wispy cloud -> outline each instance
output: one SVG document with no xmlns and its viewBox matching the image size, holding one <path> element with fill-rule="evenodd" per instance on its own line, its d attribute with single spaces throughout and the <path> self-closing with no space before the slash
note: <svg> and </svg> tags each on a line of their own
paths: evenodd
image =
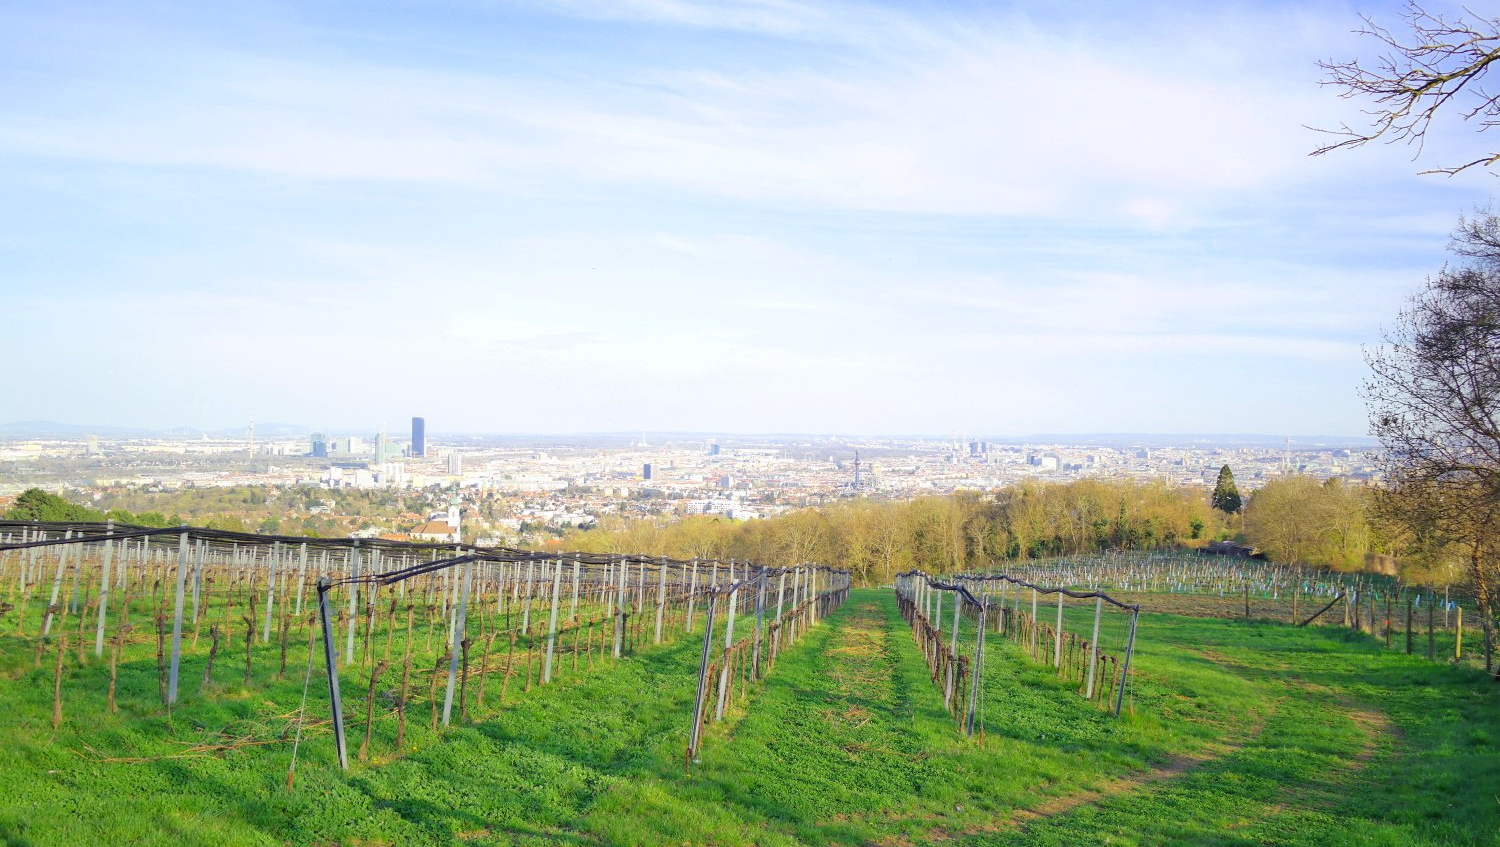
<svg viewBox="0 0 1500 847">
<path fill-rule="evenodd" d="M 84 111 L 71 102 L 43 105 L 0 124 L 0 149 L 31 155 L 147 165 L 234 169 L 295 178 L 403 180 L 537 190 L 560 183 L 661 187 L 762 202 L 936 214 L 1083 215 L 1145 227 L 1190 225 L 1212 208 L 1245 204 L 1265 192 L 1294 183 L 1325 180 L 1338 170 L 1305 161 L 1308 136 L 1301 126 L 1328 103 L 1312 85 L 1289 88 L 1284 67 L 1306 57 L 1275 41 L 1280 20 L 1259 21 L 1230 52 L 1253 53 L 1271 70 L 1255 78 L 1232 62 L 1202 63 L 1189 52 L 1127 53 L 1109 43 L 984 19 L 955 24 L 896 16 L 876 8 L 751 1 L 723 6 L 662 1 L 609 5 L 561 3 L 571 14 L 794 33 L 817 29 L 885 33 L 890 49 L 845 46 L 837 67 L 631 69 L 617 80 L 597 75 L 585 87 L 485 71 L 405 67 L 359 59 L 269 58 L 205 46 L 185 54 L 192 70 L 145 101 L 135 95 L 155 74 L 95 83 Z M 612 56 L 590 72 L 607 76 L 622 59 Z"/>
<path fill-rule="evenodd" d="M 359 393 L 370 414 L 394 419 L 420 385 L 434 411 L 471 429 L 502 428 L 515 402 L 558 406 L 548 425 L 597 430 L 596 400 L 623 404 L 619 427 L 884 430 L 1130 428 L 1361 430 L 1358 348 L 1439 256 L 1449 220 L 1488 194 L 1484 178 L 1421 182 L 1400 149 L 1309 161 L 1307 123 L 1328 123 L 1345 107 L 1316 86 L 1313 60 L 1352 50 L 1343 7 L 968 9 L 866 3 L 523 0 L 423 6 L 421 35 L 387 9 L 352 25 L 307 7 L 203 8 L 188 16 L 152 11 L 11 9 L 1 14 L 0 176 L 14 200 L 0 211 L 0 298 L 19 322 L 0 354 L 67 337 L 55 369 L 135 418 L 170 423 L 217 406 L 188 404 L 160 366 L 228 403 L 256 403 L 268 417 L 349 421 L 349 404 L 294 387 L 301 375 L 390 390 Z M 1263 399 L 1214 423 L 1192 390 L 1226 384 Z M 12 395 L 37 405 L 16 416 L 67 417 L 51 381 L 23 374 Z"/>
<path fill-rule="evenodd" d="M 719 3 L 696 0 L 616 0 L 612 2 L 590 2 L 586 0 L 520 0 L 514 5 L 539 9 L 591 21 L 625 22 L 749 34 L 774 38 L 857 45 L 867 47 L 903 47 L 932 29 L 918 18 L 894 9 L 867 3 L 815 3 L 784 0 L 723 0 Z"/>
</svg>

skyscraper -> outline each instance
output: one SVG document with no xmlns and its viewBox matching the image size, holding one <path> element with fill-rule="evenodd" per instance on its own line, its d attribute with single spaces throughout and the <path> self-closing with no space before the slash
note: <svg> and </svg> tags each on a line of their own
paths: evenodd
<svg viewBox="0 0 1500 847">
<path fill-rule="evenodd" d="M 416 458 L 425 457 L 425 419 L 422 417 L 413 417 L 411 425 L 411 436 L 412 440 L 411 455 Z"/>
</svg>

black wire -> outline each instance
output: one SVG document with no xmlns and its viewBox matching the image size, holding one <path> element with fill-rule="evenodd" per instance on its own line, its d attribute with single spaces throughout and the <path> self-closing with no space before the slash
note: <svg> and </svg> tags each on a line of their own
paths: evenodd
<svg viewBox="0 0 1500 847">
<path fill-rule="evenodd" d="M 375 583 L 389 585 L 407 578 L 437 571 L 468 561 L 481 561 L 501 563 L 571 561 L 594 566 L 643 564 L 660 568 L 692 565 L 735 565 L 758 569 L 763 577 L 793 572 L 794 568 L 759 566 L 743 560 L 713 558 L 684 560 L 636 554 L 532 551 L 506 547 L 481 547 L 476 545 L 405 542 L 382 539 L 318 538 L 303 536 L 265 535 L 191 526 L 156 528 L 101 522 L 48 522 L 0 520 L 0 529 L 33 529 L 43 532 L 77 532 L 76 537 L 0 544 L 0 552 L 73 544 L 162 536 L 188 535 L 204 541 L 233 544 L 305 544 L 313 548 L 344 550 L 373 550 L 397 552 L 422 552 L 450 549 L 469 552 L 454 558 L 425 562 L 401 570 L 340 580 L 332 584 Z M 850 571 L 822 565 L 802 565 L 823 573 L 849 575 Z"/>
</svg>

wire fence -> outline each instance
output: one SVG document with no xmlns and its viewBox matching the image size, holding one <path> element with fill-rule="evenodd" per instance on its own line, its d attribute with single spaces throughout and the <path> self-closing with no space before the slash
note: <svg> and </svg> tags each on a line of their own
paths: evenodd
<svg viewBox="0 0 1500 847">
<path fill-rule="evenodd" d="M 249 688 L 281 679 L 305 660 L 304 703 L 295 716 L 294 751 L 305 727 L 313 667 L 321 657 L 330 705 L 328 716 L 341 767 L 349 767 L 343 687 L 355 683 L 364 699 L 358 760 L 368 760 L 378 724 L 395 723 L 394 750 L 406 744 L 408 720 L 426 720 L 429 730 L 490 715 L 515 695 L 635 653 L 636 649 L 701 634 L 702 643 L 687 759 L 694 761 L 704 725 L 720 719 L 737 690 L 741 699 L 800 635 L 848 597 L 849 572 L 818 565 L 772 568 L 735 560 L 682 560 L 636 555 L 563 553 L 387 541 L 255 535 L 183 526 L 163 529 L 90 523 L 65 524 L 0 521 L 0 578 L 8 599 L 0 605 L 0 633 L 34 651 L 33 667 L 53 653 L 53 726 L 64 721 L 66 683 L 108 664 L 107 709 L 115 711 L 120 659 L 156 650 L 157 705 L 169 713 L 184 695 L 213 699 L 230 686 Z M 243 649 L 243 671 L 225 668 L 236 640 Z M 755 614 L 753 627 L 735 624 L 741 606 Z"/>
<path fill-rule="evenodd" d="M 1053 666 L 1060 678 L 1078 683 L 1078 694 L 1119 715 L 1129 674 L 1140 607 L 1120 601 L 1101 592 L 1042 586 L 1004 574 L 957 574 L 944 581 L 918 570 L 898 574 L 894 582 L 899 607 L 943 697 L 944 704 L 968 736 L 983 735 L 984 674 L 986 633 L 991 631 L 1020 645 L 1033 661 Z M 972 653 L 965 655 L 970 645 L 960 646 L 965 621 L 969 622 Z M 1126 613 L 1109 617 L 1117 626 L 1104 628 L 1106 609 Z M 1117 652 L 1100 649 L 1103 643 L 1119 644 Z M 1092 602 L 1068 606 L 1068 600 Z M 1044 617 L 1055 607 L 1055 618 Z"/>
</svg>

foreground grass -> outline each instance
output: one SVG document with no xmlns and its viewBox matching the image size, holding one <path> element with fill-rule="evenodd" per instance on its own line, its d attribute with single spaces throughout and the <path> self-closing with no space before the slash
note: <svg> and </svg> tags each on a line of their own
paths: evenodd
<svg viewBox="0 0 1500 847">
<path fill-rule="evenodd" d="M 405 753 L 396 759 L 389 718 L 380 723 L 373 762 L 339 773 L 325 728 L 305 736 L 295 788 L 284 784 L 290 744 L 280 742 L 176 759 L 189 745 L 227 736 L 274 740 L 301 697 L 301 672 L 247 691 L 227 688 L 189 699 L 170 719 L 144 704 L 155 685 L 154 657 L 122 668 L 122 713 L 110 716 L 82 690 L 69 701 L 71 719 L 55 734 L 50 727 L 50 671 L 30 671 L 30 657 L 7 668 L 0 696 L 0 840 L 12 844 L 134 843 L 147 844 L 837 844 L 954 842 L 980 844 L 1493 844 L 1500 821 L 1500 695 L 1475 673 L 1396 655 L 1347 631 L 1161 616 L 1142 617 L 1137 681 L 1121 719 L 1111 718 L 1001 638 L 989 642 L 983 742 L 965 740 L 948 716 L 888 592 L 861 591 L 785 656 L 765 682 L 707 733 L 700 762 L 688 770 L 683 761 L 698 647 L 690 637 L 520 695 L 475 724 L 433 734 L 414 710 Z"/>
</svg>

